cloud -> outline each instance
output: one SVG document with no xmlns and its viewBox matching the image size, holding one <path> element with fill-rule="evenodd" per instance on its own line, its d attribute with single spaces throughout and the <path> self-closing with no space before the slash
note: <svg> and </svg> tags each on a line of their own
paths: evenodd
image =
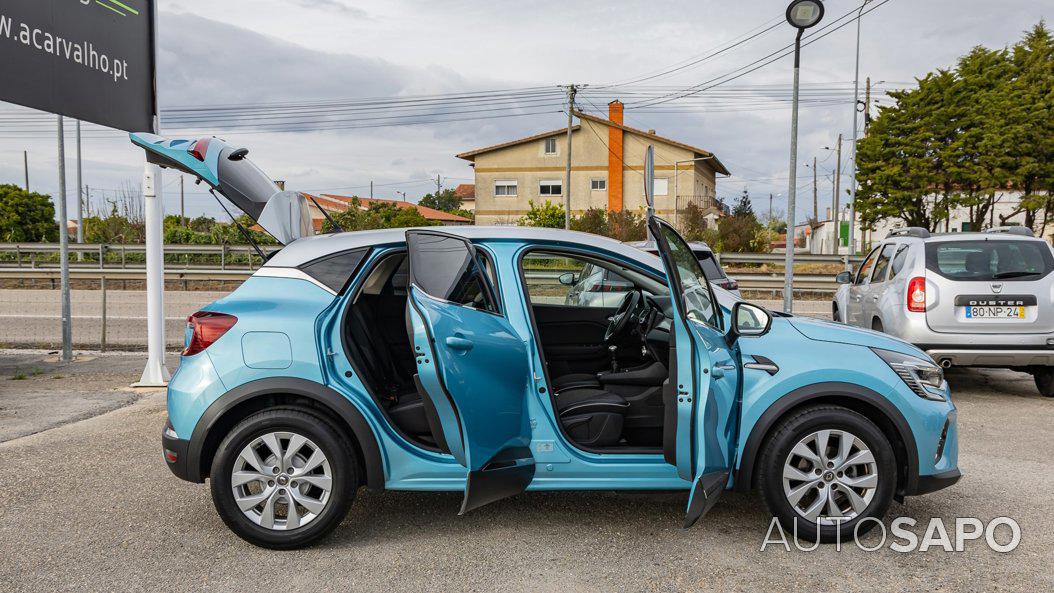
<svg viewBox="0 0 1054 593">
<path fill-rule="evenodd" d="M 368 18 L 368 13 L 363 9 L 349 5 L 339 0 L 287 0 L 294 4 L 305 8 L 321 10 L 327 10 L 360 18 Z"/>
</svg>

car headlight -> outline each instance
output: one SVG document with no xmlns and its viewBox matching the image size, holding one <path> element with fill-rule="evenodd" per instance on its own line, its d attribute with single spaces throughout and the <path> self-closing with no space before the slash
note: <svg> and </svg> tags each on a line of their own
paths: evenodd
<svg viewBox="0 0 1054 593">
<path fill-rule="evenodd" d="M 946 384 L 942 368 L 928 360 L 884 349 L 872 348 L 872 351 L 888 364 L 913 392 L 924 398 L 937 401 L 945 401 Z"/>
</svg>

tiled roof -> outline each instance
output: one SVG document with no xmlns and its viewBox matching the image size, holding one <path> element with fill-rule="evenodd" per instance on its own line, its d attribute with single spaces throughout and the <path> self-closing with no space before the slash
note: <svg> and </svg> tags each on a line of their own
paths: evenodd
<svg viewBox="0 0 1054 593">
<path fill-rule="evenodd" d="M 475 200 L 475 184 L 459 184 L 456 188 L 454 192 L 457 197 L 462 200 Z"/>
<path fill-rule="evenodd" d="M 367 208 L 374 203 L 392 203 L 401 208 L 416 208 L 423 217 L 429 220 L 445 222 L 453 222 L 471 224 L 471 220 L 454 214 L 423 206 L 408 201 L 358 197 L 327 194 L 320 194 L 315 197 L 320 206 L 327 210 L 338 212 L 345 211 L 352 200 L 358 198 L 361 206 Z"/>
</svg>

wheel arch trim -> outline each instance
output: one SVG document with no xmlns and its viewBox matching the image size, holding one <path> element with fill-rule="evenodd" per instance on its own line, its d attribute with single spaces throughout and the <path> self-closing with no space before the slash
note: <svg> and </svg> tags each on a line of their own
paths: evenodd
<svg viewBox="0 0 1054 593">
<path fill-rule="evenodd" d="M 764 441 L 775 425 L 792 409 L 812 403 L 830 402 L 834 400 L 851 400 L 873 408 L 885 417 L 897 433 L 904 448 L 906 471 L 897 489 L 897 494 L 913 494 L 918 488 L 919 470 L 918 451 L 913 432 L 903 415 L 892 402 L 873 390 L 856 384 L 837 382 L 822 382 L 797 388 L 774 401 L 765 411 L 753 426 L 744 446 L 739 467 L 735 474 L 733 490 L 746 491 L 752 488 L 756 479 L 755 468 Z"/>
<path fill-rule="evenodd" d="M 212 431 L 226 414 L 238 406 L 254 399 L 274 395 L 289 395 L 303 397 L 321 405 L 334 413 L 350 430 L 364 462 L 365 483 L 370 489 L 379 490 L 384 488 L 385 474 L 381 452 L 375 435 L 362 413 L 353 403 L 331 388 L 316 382 L 294 377 L 269 377 L 248 382 L 230 390 L 209 405 L 195 426 L 188 447 L 187 467 L 191 477 L 202 483 L 207 472 L 201 466 L 203 449 Z"/>
</svg>

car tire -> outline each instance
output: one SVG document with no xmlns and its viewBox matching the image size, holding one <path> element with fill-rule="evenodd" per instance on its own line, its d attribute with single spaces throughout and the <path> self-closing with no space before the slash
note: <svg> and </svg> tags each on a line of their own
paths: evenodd
<svg viewBox="0 0 1054 593">
<path fill-rule="evenodd" d="M 307 546 L 326 536 L 341 523 L 354 499 L 359 481 L 359 470 L 353 446 L 337 428 L 324 418 L 298 409 L 272 409 L 251 415 L 236 425 L 221 442 L 212 461 L 210 484 L 214 504 L 222 520 L 236 535 L 257 546 L 273 549 L 293 549 Z M 278 458 L 287 458 L 286 463 L 279 463 Z M 258 499 L 258 505 L 245 507 Z M 277 447 L 282 455 L 273 454 Z"/>
<path fill-rule="evenodd" d="M 1054 367 L 1034 367 L 1031 372 L 1034 378 L 1035 384 L 1040 394 L 1046 397 L 1054 397 Z"/>
<path fill-rule="evenodd" d="M 871 330 L 884 333 L 884 327 L 881 320 L 877 317 L 872 320 Z"/>
<path fill-rule="evenodd" d="M 837 302 L 832 302 L 832 318 L 834 322 L 841 322 Z"/>
<path fill-rule="evenodd" d="M 893 447 L 881 430 L 865 416 L 844 407 L 832 405 L 816 405 L 797 410 L 778 423 L 765 442 L 757 470 L 759 489 L 768 509 L 789 536 L 826 543 L 851 541 L 855 533 L 864 534 L 885 516 L 896 489 L 897 466 Z M 817 453 L 821 439 L 826 443 L 825 454 L 815 461 L 799 456 L 799 452 Z M 840 464 L 845 461 L 868 460 L 867 451 L 874 463 Z M 843 521 L 827 519 L 839 514 L 853 517 Z M 840 450 L 843 440 L 851 444 L 844 456 Z M 810 519 L 807 514 L 819 505 L 818 516 Z M 857 488 L 854 483 L 871 486 Z M 807 476 L 806 481 L 793 479 Z"/>
</svg>

